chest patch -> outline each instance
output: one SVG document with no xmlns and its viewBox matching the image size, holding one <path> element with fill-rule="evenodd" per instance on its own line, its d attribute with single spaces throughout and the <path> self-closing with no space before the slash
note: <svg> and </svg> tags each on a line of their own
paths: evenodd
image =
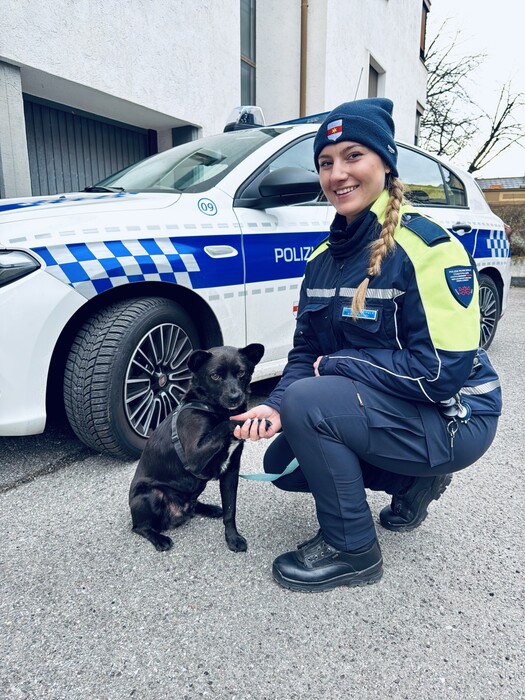
<svg viewBox="0 0 525 700">
<path fill-rule="evenodd" d="M 374 321 L 377 320 L 378 315 L 378 311 L 374 309 L 363 309 L 362 311 L 358 312 L 357 317 L 359 319 Z M 342 312 L 342 317 L 350 318 L 354 317 L 351 307 L 343 307 Z"/>
<path fill-rule="evenodd" d="M 474 272 L 472 266 L 453 266 L 444 270 L 448 286 L 453 295 L 460 304 L 466 308 L 468 307 L 472 300 L 474 292 Z"/>
</svg>

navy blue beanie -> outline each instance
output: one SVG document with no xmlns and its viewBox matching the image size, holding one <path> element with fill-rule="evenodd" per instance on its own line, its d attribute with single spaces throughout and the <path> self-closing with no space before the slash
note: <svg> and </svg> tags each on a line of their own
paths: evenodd
<svg viewBox="0 0 525 700">
<path fill-rule="evenodd" d="M 321 125 L 314 140 L 314 159 L 315 167 L 319 172 L 318 158 L 320 153 L 325 146 L 342 141 L 353 141 L 361 144 L 369 148 L 378 154 L 394 176 L 398 177 L 397 164 L 397 148 L 394 140 L 395 128 L 392 116 L 393 104 L 391 100 L 384 98 L 369 98 L 341 104 L 330 112 Z"/>
</svg>

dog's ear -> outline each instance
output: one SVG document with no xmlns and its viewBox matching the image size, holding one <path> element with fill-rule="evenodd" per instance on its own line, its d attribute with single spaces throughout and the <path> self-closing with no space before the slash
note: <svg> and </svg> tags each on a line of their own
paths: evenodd
<svg viewBox="0 0 525 700">
<path fill-rule="evenodd" d="M 201 349 L 199 349 L 192 352 L 188 358 L 187 364 L 191 372 L 195 373 L 212 357 L 212 353 Z"/>
<path fill-rule="evenodd" d="M 258 343 L 254 343 L 240 349 L 239 352 L 247 358 L 252 364 L 256 365 L 260 361 L 264 354 L 265 350 L 264 345 Z"/>
</svg>

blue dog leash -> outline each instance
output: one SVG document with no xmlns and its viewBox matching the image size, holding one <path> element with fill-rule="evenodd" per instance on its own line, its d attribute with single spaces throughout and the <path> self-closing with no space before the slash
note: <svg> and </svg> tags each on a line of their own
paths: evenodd
<svg viewBox="0 0 525 700">
<path fill-rule="evenodd" d="M 283 472 L 276 474 L 265 473 L 255 474 L 240 474 L 239 477 L 250 480 L 269 481 L 274 481 L 286 475 L 291 473 L 297 469 L 299 465 L 297 460 L 295 457 L 286 467 Z"/>
</svg>

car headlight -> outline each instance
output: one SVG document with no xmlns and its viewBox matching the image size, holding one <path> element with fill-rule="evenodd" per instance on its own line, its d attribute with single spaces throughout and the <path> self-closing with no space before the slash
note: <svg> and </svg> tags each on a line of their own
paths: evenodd
<svg viewBox="0 0 525 700">
<path fill-rule="evenodd" d="M 1 287 L 23 277 L 40 268 L 40 264 L 28 253 L 21 251 L 4 250 L 6 251 L 0 251 L 0 287 Z"/>
</svg>

